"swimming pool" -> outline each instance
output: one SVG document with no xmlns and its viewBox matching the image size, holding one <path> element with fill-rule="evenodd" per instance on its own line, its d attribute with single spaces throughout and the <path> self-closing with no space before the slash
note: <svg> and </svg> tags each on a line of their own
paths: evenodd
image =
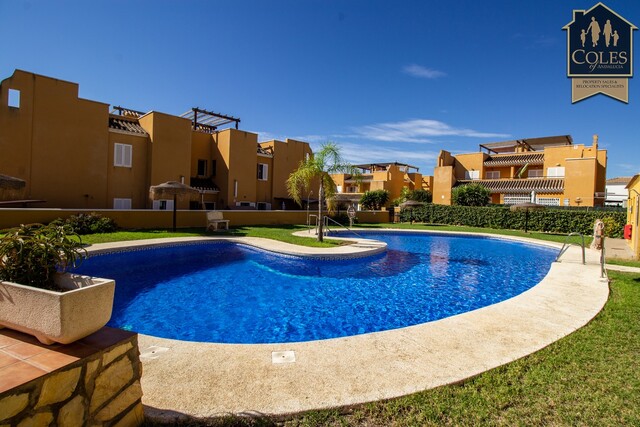
<svg viewBox="0 0 640 427">
<path fill-rule="evenodd" d="M 480 308 L 518 295 L 539 282 L 547 273 L 556 251 L 550 248 L 486 237 L 403 232 L 367 232 L 364 237 L 385 241 L 389 247 L 386 253 L 363 258 L 338 260 L 309 259 L 275 254 L 240 244 L 225 242 L 209 242 L 91 256 L 81 267 L 78 273 L 115 278 L 116 292 L 113 315 L 109 325 L 159 337 L 193 341 L 228 343 L 280 343 L 326 339 L 399 328 L 431 321 Z"/>
</svg>

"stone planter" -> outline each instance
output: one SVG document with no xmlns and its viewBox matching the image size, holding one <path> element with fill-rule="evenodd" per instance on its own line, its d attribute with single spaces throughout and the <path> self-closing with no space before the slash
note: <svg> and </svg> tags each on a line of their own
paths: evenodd
<svg viewBox="0 0 640 427">
<path fill-rule="evenodd" d="M 58 275 L 56 281 L 61 288 L 71 290 L 59 292 L 36 288 L 10 282 L 0 281 L 0 328 L 5 327 L 35 336 L 42 343 L 47 345 L 57 343 L 68 344 L 87 336 L 99 330 L 109 321 L 112 311 L 115 284 L 114 280 L 70 274 Z"/>
</svg>

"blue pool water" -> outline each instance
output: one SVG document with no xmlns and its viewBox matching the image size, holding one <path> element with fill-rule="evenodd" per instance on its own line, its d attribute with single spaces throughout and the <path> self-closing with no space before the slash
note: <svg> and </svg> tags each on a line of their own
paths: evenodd
<svg viewBox="0 0 640 427">
<path fill-rule="evenodd" d="M 92 256 L 80 268 L 78 273 L 113 278 L 117 281 L 113 315 L 108 325 L 155 336 L 192 341 L 227 343 L 281 343 L 335 338 L 404 327 L 436 320 L 490 305 L 522 293 L 540 281 L 547 273 L 556 251 L 543 247 L 483 237 L 394 232 L 390 233 L 366 233 L 366 237 L 388 242 L 387 253 L 364 258 L 344 260 L 307 259 L 278 255 L 239 244 L 225 242 L 189 244 Z"/>
</svg>

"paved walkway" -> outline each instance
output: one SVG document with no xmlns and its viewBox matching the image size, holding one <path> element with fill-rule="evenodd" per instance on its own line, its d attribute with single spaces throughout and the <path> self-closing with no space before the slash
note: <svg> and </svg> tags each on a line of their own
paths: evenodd
<svg viewBox="0 0 640 427">
<path fill-rule="evenodd" d="M 142 381 L 146 414 L 152 417 L 178 418 L 186 414 L 201 417 L 235 413 L 283 414 L 314 409 L 348 405 L 395 397 L 460 381 L 534 352 L 582 327 L 600 311 L 608 297 L 607 281 L 600 279 L 599 252 L 587 251 L 587 266 L 580 263 L 580 249 L 573 247 L 566 253 L 560 263 L 554 263 L 546 277 L 536 286 L 520 295 L 492 306 L 433 322 L 390 331 L 320 341 L 280 344 L 240 345 L 186 342 L 139 335 L 144 371 Z M 328 256 L 343 247 L 324 250 Z"/>
<path fill-rule="evenodd" d="M 634 254 L 631 248 L 625 239 L 613 238 L 605 238 L 605 255 L 607 258 L 611 258 L 629 260 L 635 260 Z"/>
</svg>

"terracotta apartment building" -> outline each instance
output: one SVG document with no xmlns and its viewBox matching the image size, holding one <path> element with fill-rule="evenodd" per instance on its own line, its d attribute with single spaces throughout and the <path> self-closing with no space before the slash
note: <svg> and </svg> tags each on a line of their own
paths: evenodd
<svg viewBox="0 0 640 427">
<path fill-rule="evenodd" d="M 479 152 L 454 155 L 444 150 L 440 152 L 434 172 L 433 185 L 433 203 L 451 205 L 452 191 L 454 187 L 474 183 L 479 183 L 491 190 L 491 203 L 514 204 L 527 202 L 534 198 L 536 203 L 551 206 L 603 206 L 605 199 L 605 191 L 607 152 L 598 148 L 598 137 L 594 136 L 592 146 L 573 144 L 572 136 L 566 135 L 481 144 Z"/>
<path fill-rule="evenodd" d="M 429 176 L 424 176 L 419 172 L 419 168 L 403 163 L 394 162 L 390 163 L 379 163 L 355 165 L 361 171 L 361 175 L 357 178 L 350 174 L 341 173 L 331 175 L 337 187 L 336 198 L 338 202 L 357 206 L 363 194 L 368 191 L 385 190 L 389 191 L 389 202 L 401 196 L 402 188 L 406 187 L 410 190 L 422 189 L 432 191 L 433 177 Z"/>
<path fill-rule="evenodd" d="M 183 182 L 200 190 L 200 201 L 178 200 L 178 209 L 291 209 L 297 207 L 289 197 L 285 185 L 286 178 L 311 151 L 308 143 L 294 140 L 258 142 L 258 134 L 238 130 L 240 119 L 197 108 L 177 116 L 154 111 L 142 112 L 120 107 L 109 108 L 109 104 L 80 98 L 78 84 L 17 70 L 12 76 L 2 81 L 0 89 L 0 174 L 25 181 L 23 198 L 42 201 L 34 206 L 63 208 L 116 209 L 171 209 L 172 200 L 150 200 L 149 187 L 169 181 Z"/>
</svg>

